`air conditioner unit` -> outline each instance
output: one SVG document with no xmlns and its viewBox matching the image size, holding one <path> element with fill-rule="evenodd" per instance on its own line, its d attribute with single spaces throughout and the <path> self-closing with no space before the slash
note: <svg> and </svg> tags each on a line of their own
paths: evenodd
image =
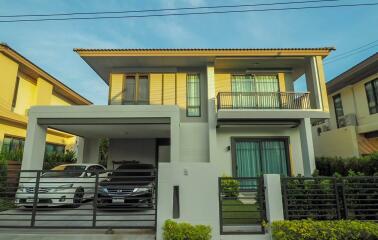
<svg viewBox="0 0 378 240">
<path fill-rule="evenodd" d="M 358 125 L 357 124 L 357 119 L 355 114 L 349 114 L 339 117 L 338 122 L 339 127 L 354 126 Z"/>
</svg>

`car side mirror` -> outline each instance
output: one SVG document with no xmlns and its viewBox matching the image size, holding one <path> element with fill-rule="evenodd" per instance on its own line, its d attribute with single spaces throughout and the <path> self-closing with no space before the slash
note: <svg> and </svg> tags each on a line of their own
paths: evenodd
<svg viewBox="0 0 378 240">
<path fill-rule="evenodd" d="M 88 172 L 86 172 L 85 176 L 87 177 L 91 177 L 92 175 L 92 173 Z"/>
</svg>

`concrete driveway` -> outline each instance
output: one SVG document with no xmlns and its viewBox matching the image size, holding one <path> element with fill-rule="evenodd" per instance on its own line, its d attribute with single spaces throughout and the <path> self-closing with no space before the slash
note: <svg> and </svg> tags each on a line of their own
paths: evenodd
<svg viewBox="0 0 378 240">
<path fill-rule="evenodd" d="M 93 218 L 93 209 L 92 202 L 88 202 L 83 204 L 78 208 L 62 207 L 58 209 L 38 208 L 36 213 L 35 224 L 36 227 L 54 227 L 58 228 L 67 227 L 91 227 Z M 154 228 L 155 224 L 155 210 L 138 210 L 130 211 L 132 210 L 117 211 L 109 209 L 101 209 L 96 211 L 96 226 L 100 227 L 119 228 L 136 228 L 147 227 Z M 32 209 L 19 208 L 17 209 L 13 209 L 0 212 L 0 228 L 15 226 L 20 227 L 29 227 L 31 221 Z"/>
</svg>

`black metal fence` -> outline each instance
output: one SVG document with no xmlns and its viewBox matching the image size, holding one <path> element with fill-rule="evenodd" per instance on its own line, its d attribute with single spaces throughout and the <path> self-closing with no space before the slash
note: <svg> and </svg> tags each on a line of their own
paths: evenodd
<svg viewBox="0 0 378 240">
<path fill-rule="evenodd" d="M 308 92 L 301 93 L 293 92 L 220 92 L 217 96 L 217 106 L 218 110 L 223 109 L 311 109 L 309 94 Z"/>
<path fill-rule="evenodd" d="M 266 220 L 265 208 L 264 185 L 262 176 L 258 178 L 228 177 L 222 177 L 218 179 L 219 197 L 220 233 L 222 234 L 236 234 L 259 233 L 265 233 L 262 222 Z"/>
<path fill-rule="evenodd" d="M 2 176 L 0 180 L 0 228 L 86 228 L 143 229 L 156 229 L 156 212 L 157 200 L 156 196 L 157 188 L 156 173 L 155 169 L 131 169 L 129 170 L 103 171 L 97 172 L 75 171 L 21 171 L 17 174 Z"/>
<path fill-rule="evenodd" d="M 285 219 L 293 220 L 297 219 L 309 219 L 323 220 L 344 219 L 378 221 L 378 177 L 344 177 L 340 178 L 332 177 L 317 177 L 311 178 L 297 177 L 299 178 L 287 177 L 281 179 Z"/>
</svg>

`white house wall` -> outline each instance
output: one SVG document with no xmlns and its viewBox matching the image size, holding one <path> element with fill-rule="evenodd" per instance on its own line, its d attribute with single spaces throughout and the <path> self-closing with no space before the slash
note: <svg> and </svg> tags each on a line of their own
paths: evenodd
<svg viewBox="0 0 378 240">
<path fill-rule="evenodd" d="M 209 152 L 208 127 L 208 123 L 185 123 L 181 122 L 180 125 L 180 152 L 181 162 L 209 162 Z"/>
</svg>

